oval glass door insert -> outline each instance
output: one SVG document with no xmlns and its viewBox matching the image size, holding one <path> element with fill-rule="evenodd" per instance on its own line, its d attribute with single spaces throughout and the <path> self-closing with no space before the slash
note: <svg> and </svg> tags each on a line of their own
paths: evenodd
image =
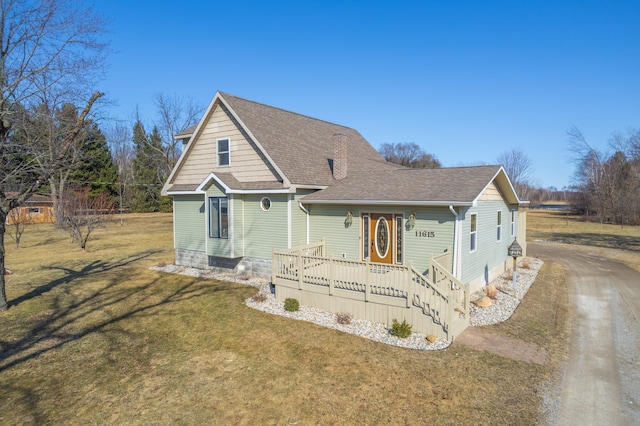
<svg viewBox="0 0 640 426">
<path fill-rule="evenodd" d="M 377 255 L 381 258 L 385 258 L 388 252 L 390 244 L 389 245 L 390 236 L 389 227 L 386 218 L 382 217 L 377 220 L 375 240 Z"/>
</svg>

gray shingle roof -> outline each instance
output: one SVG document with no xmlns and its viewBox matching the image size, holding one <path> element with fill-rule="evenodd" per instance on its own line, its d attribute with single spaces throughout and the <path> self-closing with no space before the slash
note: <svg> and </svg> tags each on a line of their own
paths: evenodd
<svg viewBox="0 0 640 426">
<path fill-rule="evenodd" d="M 174 139 L 182 139 L 190 137 L 193 133 L 197 127 L 197 124 L 189 127 L 177 133 L 174 137 Z"/>
<path fill-rule="evenodd" d="M 197 184 L 172 184 L 174 185 L 170 185 L 167 189 L 167 191 L 174 192 L 184 191 L 188 191 L 188 192 L 196 190 L 199 185 Z"/>
<path fill-rule="evenodd" d="M 474 201 L 501 170 L 501 166 L 481 166 L 477 167 L 467 167 L 432 169 L 371 170 L 354 174 L 339 182 L 325 189 L 303 197 L 303 203 L 341 202 L 348 203 L 382 203 L 469 204 Z"/>
<path fill-rule="evenodd" d="M 354 129 L 320 120 L 292 112 L 251 101 L 224 93 L 219 93 L 246 126 L 291 183 L 301 185 L 310 185 L 327 186 L 335 183 L 330 166 L 330 161 L 334 156 L 334 134 L 341 133 L 347 135 L 347 150 L 348 174 L 371 169 L 398 169 L 397 165 L 386 162 L 374 148 Z"/>
<path fill-rule="evenodd" d="M 276 190 L 284 188 L 282 182 L 268 181 L 241 182 L 236 179 L 231 173 L 216 173 L 215 175 L 219 178 L 222 183 L 231 189 L 238 190 Z"/>
<path fill-rule="evenodd" d="M 217 97 L 229 107 L 232 112 L 288 181 L 294 185 L 307 185 L 327 188 L 303 197 L 305 203 L 381 203 L 452 204 L 467 205 L 473 202 L 494 178 L 510 203 L 520 203 L 503 169 L 499 166 L 488 166 L 433 169 L 410 169 L 385 161 L 375 149 L 354 129 L 245 99 L 218 91 Z M 338 132 L 347 136 L 347 178 L 337 181 L 332 174 L 331 163 L 335 154 L 334 137 Z M 217 178 L 231 190 L 271 190 L 284 189 L 283 182 L 239 182 L 231 173 L 216 173 Z M 193 191 L 203 182 L 192 185 L 173 185 L 169 182 L 166 186 L 169 191 Z M 180 135 L 194 134 L 196 127 L 183 130 Z"/>
</svg>

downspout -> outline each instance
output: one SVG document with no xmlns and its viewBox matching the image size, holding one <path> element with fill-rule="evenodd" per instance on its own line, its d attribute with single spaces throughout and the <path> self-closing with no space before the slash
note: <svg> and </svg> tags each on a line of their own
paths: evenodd
<svg viewBox="0 0 640 426">
<path fill-rule="evenodd" d="M 241 195 L 242 215 L 242 255 L 244 258 L 245 254 L 245 195 L 243 194 Z"/>
<path fill-rule="evenodd" d="M 287 238 L 288 239 L 287 243 L 287 247 L 289 250 L 292 246 L 292 212 L 291 207 L 292 195 L 288 193 L 287 198 L 287 217 L 288 225 L 287 229 L 288 233 Z"/>
<path fill-rule="evenodd" d="M 459 217 L 453 206 L 449 204 L 449 209 L 451 213 L 455 216 L 454 235 L 453 260 L 453 274 L 455 278 L 460 278 L 460 270 L 458 262 L 459 256 L 459 251 L 460 245 L 458 241 L 459 235 Z"/>
<path fill-rule="evenodd" d="M 298 204 L 299 208 L 306 214 L 306 243 L 308 246 L 309 242 L 309 211 L 303 206 L 302 202 L 299 201 Z"/>
</svg>

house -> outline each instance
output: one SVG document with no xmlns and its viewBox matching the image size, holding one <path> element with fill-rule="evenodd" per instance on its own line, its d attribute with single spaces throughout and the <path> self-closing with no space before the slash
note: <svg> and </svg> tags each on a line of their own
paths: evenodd
<svg viewBox="0 0 640 426">
<path fill-rule="evenodd" d="M 183 140 L 184 150 L 161 192 L 173 197 L 176 264 L 216 270 L 240 272 L 271 279 L 278 298 L 297 297 L 302 303 L 391 323 L 391 317 L 407 317 L 419 323 L 425 314 L 431 323 L 413 329 L 427 332 L 435 330 L 451 340 L 457 315 L 468 317 L 468 296 L 512 265 L 506 249 L 516 238 L 526 251 L 524 204 L 518 197 L 503 167 L 489 166 L 430 169 L 409 169 L 388 162 L 354 129 L 218 92 L 198 124 L 175 137 Z M 436 292 L 441 301 L 430 300 Z"/>
<path fill-rule="evenodd" d="M 13 225 L 17 223 L 27 224 L 42 223 L 50 223 L 55 222 L 55 216 L 53 212 L 53 202 L 50 196 L 37 194 L 33 194 L 21 205 L 11 210 L 7 216 L 6 221 L 7 225 Z"/>
</svg>

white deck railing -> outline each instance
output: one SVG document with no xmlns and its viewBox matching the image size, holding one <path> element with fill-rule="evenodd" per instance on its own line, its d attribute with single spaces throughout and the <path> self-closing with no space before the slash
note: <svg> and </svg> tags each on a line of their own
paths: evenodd
<svg viewBox="0 0 640 426">
<path fill-rule="evenodd" d="M 418 309 L 435 324 L 439 325 L 447 336 L 451 336 L 454 329 L 456 334 L 468 325 L 469 311 L 469 295 L 468 286 L 459 281 L 443 266 L 435 258 L 431 259 L 428 276 L 424 275 L 410 265 L 391 265 L 366 261 L 360 262 L 334 258 L 325 256 L 325 239 L 321 242 L 291 249 L 273 252 L 272 275 L 273 284 L 308 292 L 319 293 L 349 299 L 353 299 L 385 305 Z"/>
</svg>

